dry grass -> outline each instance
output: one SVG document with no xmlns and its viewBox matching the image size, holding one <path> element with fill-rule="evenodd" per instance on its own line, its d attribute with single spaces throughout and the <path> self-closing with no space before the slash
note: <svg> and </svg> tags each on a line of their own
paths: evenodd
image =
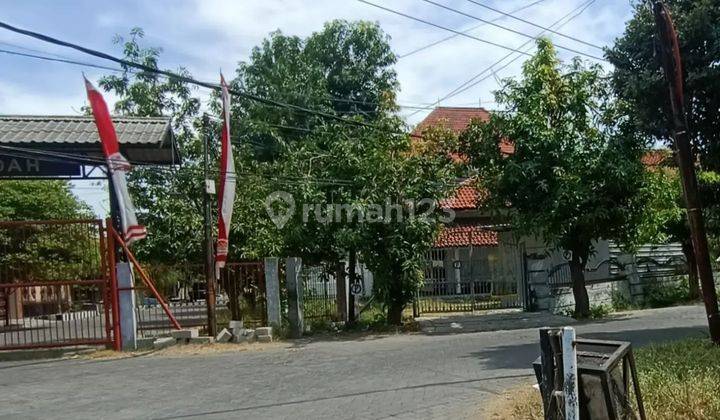
<svg viewBox="0 0 720 420">
<path fill-rule="evenodd" d="M 707 339 L 689 339 L 677 342 L 640 348 L 636 350 L 636 359 L 640 382 L 647 418 L 655 420 L 674 420 L 678 419 L 699 420 L 713 420 L 720 419 L 720 347 L 712 345 Z M 508 391 L 494 401 L 486 412 L 486 417 L 492 419 L 518 419 L 531 420 L 542 419 L 542 406 L 538 390 L 529 384 Z"/>
<path fill-rule="evenodd" d="M 689 419 L 693 420 L 720 419 L 720 346 L 713 345 L 706 339 L 689 339 L 670 344 L 652 346 L 640 349 L 636 356 L 642 393 L 648 417 L 652 419 Z"/>
<path fill-rule="evenodd" d="M 504 392 L 501 396 L 492 401 L 485 411 L 483 418 L 495 420 L 513 419 L 528 420 L 543 420 L 542 405 L 539 390 L 533 386 L 534 382 L 530 382 L 523 385 Z"/>
</svg>

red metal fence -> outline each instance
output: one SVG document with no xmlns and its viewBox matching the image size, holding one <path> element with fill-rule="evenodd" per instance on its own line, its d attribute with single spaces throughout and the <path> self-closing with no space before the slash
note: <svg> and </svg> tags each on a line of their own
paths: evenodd
<svg viewBox="0 0 720 420">
<path fill-rule="evenodd" d="M 106 259 L 106 233 L 101 220 L 70 220 L 66 221 L 44 221 L 0 222 L 0 350 L 83 345 L 110 345 L 113 341 L 111 310 L 110 276 Z"/>
</svg>

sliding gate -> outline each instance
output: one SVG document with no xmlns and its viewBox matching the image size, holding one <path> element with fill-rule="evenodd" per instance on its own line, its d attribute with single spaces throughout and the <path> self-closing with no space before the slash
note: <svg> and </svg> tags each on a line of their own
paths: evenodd
<svg viewBox="0 0 720 420">
<path fill-rule="evenodd" d="M 500 245 L 494 247 L 433 249 L 428 254 L 423 285 L 415 297 L 413 309 L 416 316 L 428 313 L 453 312 L 472 312 L 496 309 L 523 308 L 524 304 L 522 287 L 523 277 L 521 262 L 518 258 L 517 247 Z"/>
<path fill-rule="evenodd" d="M 0 222 L 0 350 L 87 345 L 108 345 L 112 343 L 110 280 L 106 262 L 106 233 L 101 220 L 70 220 L 58 221 Z"/>
</svg>

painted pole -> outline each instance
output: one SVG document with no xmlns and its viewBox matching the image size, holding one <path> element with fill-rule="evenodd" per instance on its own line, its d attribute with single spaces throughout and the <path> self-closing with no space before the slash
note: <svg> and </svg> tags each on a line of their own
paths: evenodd
<svg viewBox="0 0 720 420">
<path fill-rule="evenodd" d="M 565 420 L 579 420 L 579 403 L 578 392 L 579 394 L 577 367 L 577 358 L 575 338 L 576 338 L 574 327 L 564 327 L 562 331 L 562 351 L 563 373 L 563 389 L 565 409 Z"/>
</svg>

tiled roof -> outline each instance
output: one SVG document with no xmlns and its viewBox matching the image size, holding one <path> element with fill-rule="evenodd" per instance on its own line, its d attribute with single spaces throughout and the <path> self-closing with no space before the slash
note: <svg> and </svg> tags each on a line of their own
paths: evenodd
<svg viewBox="0 0 720 420">
<path fill-rule="evenodd" d="M 477 224 L 466 224 L 464 225 L 455 225 L 443 226 L 441 231 L 433 246 L 440 248 L 453 247 L 478 246 L 498 246 L 498 235 L 496 231 L 489 230 L 484 226 Z"/>
<path fill-rule="evenodd" d="M 488 121 L 490 116 L 489 112 L 483 108 L 477 107 L 438 107 L 428 114 L 425 119 L 418 124 L 413 133 L 417 135 L 421 134 L 423 130 L 431 126 L 439 126 L 447 128 L 451 130 L 458 135 L 463 132 L 474 118 L 483 121 Z M 506 154 L 510 154 L 514 153 L 514 144 L 509 140 L 503 139 L 500 144 L 501 153 Z M 456 162 L 460 162 L 464 161 L 464 157 L 457 154 L 453 154 L 453 158 Z"/>
<path fill-rule="evenodd" d="M 655 150 L 651 150 L 645 153 L 641 159 L 643 164 L 648 167 L 655 167 L 664 165 L 672 162 L 672 152 L 668 149 L 657 149 Z"/>
<path fill-rule="evenodd" d="M 475 108 L 459 107 L 437 107 L 416 127 L 415 132 L 420 133 L 424 129 L 430 126 L 442 126 L 448 128 L 457 134 L 461 133 L 469 124 L 474 119 L 479 119 L 483 121 L 488 121 L 490 115 L 488 111 L 483 108 L 473 107 Z"/>
<path fill-rule="evenodd" d="M 478 206 L 485 196 L 480 194 L 477 189 L 476 186 L 469 181 L 465 181 L 456 189 L 451 197 L 440 201 L 440 208 L 458 210 L 471 210 L 477 208 Z"/>
<path fill-rule="evenodd" d="M 0 143 L 11 144 L 51 143 L 56 144 L 68 143 L 83 144 L 91 144 L 100 143 L 98 132 L 92 117 L 78 116 L 28 116 L 6 115 L 0 117 Z M 143 118 L 113 117 L 119 143 L 129 145 L 161 145 L 171 142 L 170 118 Z"/>
</svg>

